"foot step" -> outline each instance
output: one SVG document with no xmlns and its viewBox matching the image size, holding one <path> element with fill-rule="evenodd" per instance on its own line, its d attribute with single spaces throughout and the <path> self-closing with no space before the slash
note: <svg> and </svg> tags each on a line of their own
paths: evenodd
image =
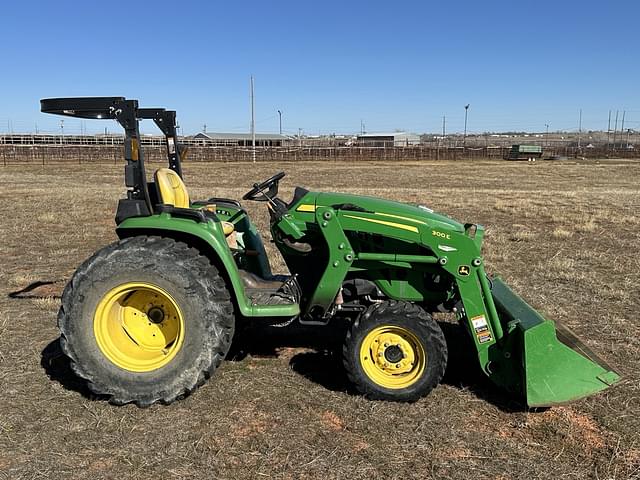
<svg viewBox="0 0 640 480">
<path fill-rule="evenodd" d="M 253 304 L 258 305 L 292 304 L 299 303 L 301 295 L 301 290 L 296 278 L 296 276 L 275 276 L 270 279 L 264 279 L 250 272 L 240 270 L 240 275 L 244 285 L 246 294 L 251 300 Z"/>
</svg>

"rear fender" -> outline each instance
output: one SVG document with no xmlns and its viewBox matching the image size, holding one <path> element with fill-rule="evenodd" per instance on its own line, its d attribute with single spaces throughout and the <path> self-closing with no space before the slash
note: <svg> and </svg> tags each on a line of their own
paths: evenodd
<svg viewBox="0 0 640 480">
<path fill-rule="evenodd" d="M 253 305 L 247 296 L 231 251 L 228 246 L 220 223 L 209 219 L 206 223 L 184 218 L 172 217 L 170 213 L 165 212 L 153 216 L 128 218 L 118 225 L 116 232 L 120 239 L 137 235 L 156 235 L 169 237 L 187 243 L 206 255 L 227 278 L 241 314 L 247 317 L 291 317 L 300 312 L 297 304 L 289 305 Z"/>
</svg>

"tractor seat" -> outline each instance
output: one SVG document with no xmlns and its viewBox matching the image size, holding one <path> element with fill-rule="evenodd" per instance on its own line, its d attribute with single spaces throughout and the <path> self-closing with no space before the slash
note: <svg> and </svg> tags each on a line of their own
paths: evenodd
<svg viewBox="0 0 640 480">
<path fill-rule="evenodd" d="M 180 176 L 174 171 L 168 168 L 159 168 L 154 174 L 154 180 L 157 187 L 160 203 L 170 205 L 176 208 L 190 208 L 190 200 L 188 192 L 184 183 Z M 233 224 L 229 222 L 223 221 L 222 224 L 224 235 L 229 236 L 234 232 L 235 228 Z M 206 204 L 203 208 L 208 210 Z"/>
</svg>

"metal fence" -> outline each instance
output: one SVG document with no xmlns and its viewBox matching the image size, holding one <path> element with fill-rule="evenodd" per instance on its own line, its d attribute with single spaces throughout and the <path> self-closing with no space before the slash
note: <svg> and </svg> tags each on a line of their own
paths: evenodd
<svg viewBox="0 0 640 480">
<path fill-rule="evenodd" d="M 445 147 L 441 148 L 430 146 L 400 147 L 329 147 L 316 146 L 312 147 L 300 147 L 257 147 L 255 151 L 255 160 L 260 162 L 335 161 L 345 162 L 378 161 L 390 162 L 394 161 L 502 159 L 507 157 L 510 147 Z M 117 163 L 123 159 L 123 145 L 23 145 L 0 145 L 0 160 L 3 165 L 24 164 L 38 164 L 45 165 L 69 163 Z M 254 157 L 251 147 L 232 147 L 198 146 L 189 146 L 185 161 L 202 162 L 233 162 L 252 161 Z M 609 157 L 622 158 L 638 158 L 638 153 L 633 150 L 601 147 L 588 149 L 565 146 L 545 150 L 543 157 L 556 156 L 572 158 L 605 158 Z M 166 162 L 166 154 L 164 146 L 149 146 L 144 147 L 145 159 L 149 162 Z"/>
</svg>

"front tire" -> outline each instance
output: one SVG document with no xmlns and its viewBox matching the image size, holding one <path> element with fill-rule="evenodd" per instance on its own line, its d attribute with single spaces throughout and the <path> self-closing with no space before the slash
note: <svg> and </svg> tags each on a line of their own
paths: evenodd
<svg viewBox="0 0 640 480">
<path fill-rule="evenodd" d="M 208 379 L 227 354 L 234 331 L 233 307 L 224 281 L 209 260 L 187 244 L 167 238 L 140 236 L 125 239 L 103 248 L 80 266 L 65 289 L 58 317 L 62 350 L 70 358 L 72 368 L 77 375 L 87 380 L 89 388 L 96 394 L 108 396 L 111 403 L 118 404 L 135 403 L 143 408 L 157 402 L 168 404 L 189 394 Z"/>
<path fill-rule="evenodd" d="M 447 345 L 441 329 L 431 316 L 420 307 L 409 302 L 387 301 L 372 306 L 356 320 L 347 334 L 343 348 L 343 361 L 348 377 L 360 392 L 371 399 L 412 402 L 428 394 L 442 380 L 447 362 Z"/>
</svg>

